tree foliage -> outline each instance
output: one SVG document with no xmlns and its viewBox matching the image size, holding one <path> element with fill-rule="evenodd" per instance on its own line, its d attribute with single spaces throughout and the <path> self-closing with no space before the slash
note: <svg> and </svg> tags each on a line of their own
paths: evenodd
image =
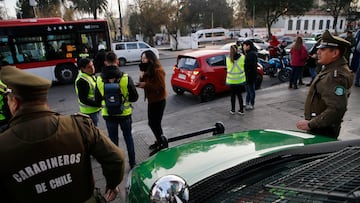
<svg viewBox="0 0 360 203">
<path fill-rule="evenodd" d="M 29 4 L 29 1 L 27 0 L 17 0 L 16 5 L 16 12 L 17 18 L 33 18 L 35 17 L 33 9 Z"/>
<path fill-rule="evenodd" d="M 183 22 L 191 26 L 194 32 L 200 28 L 204 28 L 221 27 L 228 28 L 232 26 L 233 10 L 227 2 L 228 1 L 210 0 L 201 0 L 203 1 L 195 0 L 184 0 L 184 8 L 181 10 Z"/>
<path fill-rule="evenodd" d="M 88 14 L 92 14 L 94 19 L 98 19 L 97 18 L 98 13 L 104 13 L 107 11 L 108 1 L 106 0 L 67 0 L 72 2 L 74 2 L 73 3 L 75 7 L 79 12 Z"/>
<path fill-rule="evenodd" d="M 271 27 L 281 16 L 286 15 L 302 15 L 313 7 L 314 0 L 300 0 L 302 1 L 286 0 L 269 1 L 259 0 L 246 0 L 246 5 L 248 14 L 252 15 L 253 10 L 255 10 L 257 16 L 263 16 L 268 30 L 268 36 L 271 37 Z"/>
<path fill-rule="evenodd" d="M 172 10 L 171 9 L 171 1 L 161 0 L 135 0 L 135 4 L 132 6 L 132 10 L 130 18 L 135 24 L 139 26 L 138 28 L 134 28 L 132 24 L 128 25 L 133 28 L 129 29 L 133 31 L 137 30 L 144 34 L 147 39 L 150 45 L 154 45 L 154 41 L 153 38 L 156 33 L 160 31 L 160 26 L 168 24 L 170 14 Z"/>
<path fill-rule="evenodd" d="M 330 15 L 334 17 L 333 26 L 334 31 L 335 29 L 335 33 L 337 33 L 337 23 L 339 15 L 344 15 L 347 10 L 349 9 L 350 5 L 353 0 L 324 0 L 324 2 L 323 9 L 330 13 Z"/>
</svg>

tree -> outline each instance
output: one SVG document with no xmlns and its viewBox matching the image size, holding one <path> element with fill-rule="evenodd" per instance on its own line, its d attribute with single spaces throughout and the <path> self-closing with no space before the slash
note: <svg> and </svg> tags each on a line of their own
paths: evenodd
<svg viewBox="0 0 360 203">
<path fill-rule="evenodd" d="M 148 43 L 154 47 L 154 40 L 153 38 L 160 29 L 160 25 L 166 25 L 168 21 L 169 12 L 169 2 L 162 0 L 135 0 L 135 4 L 130 8 L 132 9 L 131 14 L 130 20 L 134 21 L 135 19 L 137 25 L 140 27 L 136 28 L 129 28 L 132 30 L 140 30 L 148 39 Z M 130 24 L 130 27 L 134 26 Z"/>
<path fill-rule="evenodd" d="M 60 17 L 61 15 L 61 6 L 59 1 L 57 0 L 39 0 L 37 1 L 36 12 L 36 17 L 34 8 L 29 5 L 29 0 L 18 0 L 16 3 L 16 12 L 17 18 L 24 18 L 45 17 Z"/>
<path fill-rule="evenodd" d="M 179 49 L 178 48 L 178 34 L 181 29 L 183 29 L 183 24 L 181 18 L 181 11 L 184 7 L 184 2 L 180 0 L 174 0 L 173 4 L 169 5 L 170 6 L 169 11 L 169 20 L 167 24 L 166 23 L 166 28 L 169 35 L 173 37 L 175 41 L 175 50 Z"/>
<path fill-rule="evenodd" d="M 18 0 L 16 3 L 16 9 L 15 7 L 17 17 L 18 19 L 21 18 L 34 18 L 35 16 L 33 9 L 29 4 L 29 1 L 27 0 Z"/>
<path fill-rule="evenodd" d="M 349 9 L 350 7 L 350 5 L 353 0 L 324 0 L 324 4 L 325 3 L 322 8 L 328 12 L 329 12 L 331 16 L 333 16 L 334 19 L 333 24 L 333 30 L 334 28 L 336 35 L 337 33 L 337 23 L 339 15 L 345 15 L 345 11 Z"/>
<path fill-rule="evenodd" d="M 311 9 L 314 2 L 314 0 L 303 0 L 301 1 L 287 0 L 267 1 L 261 0 L 246 0 L 246 6 L 248 14 L 255 15 L 251 13 L 255 10 L 257 15 L 255 16 L 264 16 L 265 21 L 268 32 L 268 37 L 270 38 L 272 34 L 271 31 L 271 27 L 281 16 L 286 15 L 303 15 L 307 11 Z"/>
<path fill-rule="evenodd" d="M 224 27 L 228 28 L 232 26 L 233 18 L 233 10 L 226 1 L 212 0 L 205 0 L 201 1 L 197 0 L 187 0 L 183 2 L 185 3 L 184 8 L 182 11 L 183 18 L 183 22 L 191 26 L 194 32 L 200 28 Z"/>
<path fill-rule="evenodd" d="M 74 3 L 73 4 L 78 11 L 83 13 L 92 14 L 94 19 L 98 19 L 97 18 L 98 11 L 100 13 L 106 12 L 107 10 L 108 1 L 106 0 L 68 0 Z M 65 0 L 61 0 L 63 1 Z"/>
</svg>

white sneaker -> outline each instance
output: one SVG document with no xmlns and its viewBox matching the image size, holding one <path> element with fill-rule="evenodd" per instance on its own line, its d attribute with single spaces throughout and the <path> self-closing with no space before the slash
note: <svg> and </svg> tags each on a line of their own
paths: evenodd
<svg viewBox="0 0 360 203">
<path fill-rule="evenodd" d="M 255 108 L 251 105 L 248 105 L 244 108 L 247 110 L 253 110 Z"/>
<path fill-rule="evenodd" d="M 234 115 L 235 113 L 235 111 L 230 110 L 230 114 Z"/>
<path fill-rule="evenodd" d="M 240 111 L 239 109 L 238 114 L 240 115 L 244 115 L 245 114 L 244 111 Z"/>
</svg>

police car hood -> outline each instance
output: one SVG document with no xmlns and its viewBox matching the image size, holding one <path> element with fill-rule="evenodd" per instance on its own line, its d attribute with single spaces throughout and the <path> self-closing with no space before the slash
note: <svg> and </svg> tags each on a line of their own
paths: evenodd
<svg viewBox="0 0 360 203">
<path fill-rule="evenodd" d="M 163 176 L 171 174 L 180 176 L 186 181 L 188 185 L 192 185 L 197 182 L 205 178 L 224 170 L 249 160 L 279 151 L 291 148 L 304 146 L 310 144 L 332 141 L 335 139 L 320 136 L 316 136 L 300 132 L 279 130 L 272 130 L 255 130 L 218 136 L 214 136 L 209 138 L 165 149 L 159 152 L 142 163 L 132 171 L 132 183 L 139 183 L 143 189 L 150 188 L 157 179 Z"/>
</svg>

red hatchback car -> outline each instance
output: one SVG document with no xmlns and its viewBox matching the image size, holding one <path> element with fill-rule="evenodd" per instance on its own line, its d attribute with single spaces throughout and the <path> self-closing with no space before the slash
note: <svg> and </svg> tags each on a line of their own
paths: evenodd
<svg viewBox="0 0 360 203">
<path fill-rule="evenodd" d="M 201 103 L 213 99 L 215 94 L 229 90 L 229 86 L 226 85 L 226 58 L 229 54 L 229 50 L 201 50 L 178 55 L 176 64 L 174 65 L 173 72 L 171 79 L 171 84 L 173 89 L 176 94 L 180 95 L 187 91 L 198 97 L 199 95 Z M 263 77 L 263 68 L 259 64 L 256 85 L 256 89 L 260 89 Z"/>
</svg>

